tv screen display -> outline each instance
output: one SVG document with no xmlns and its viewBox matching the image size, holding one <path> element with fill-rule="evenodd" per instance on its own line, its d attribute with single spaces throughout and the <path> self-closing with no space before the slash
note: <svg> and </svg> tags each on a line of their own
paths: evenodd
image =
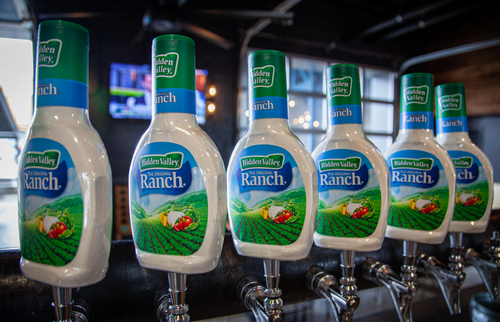
<svg viewBox="0 0 500 322">
<path fill-rule="evenodd" d="M 109 110 L 112 117 L 119 119 L 150 119 L 152 111 L 152 77 L 150 65 L 140 65 L 112 62 L 110 68 L 110 97 Z M 205 90 L 208 71 L 206 70 L 196 69 L 196 115 L 198 123 L 205 124 L 206 104 Z"/>
</svg>

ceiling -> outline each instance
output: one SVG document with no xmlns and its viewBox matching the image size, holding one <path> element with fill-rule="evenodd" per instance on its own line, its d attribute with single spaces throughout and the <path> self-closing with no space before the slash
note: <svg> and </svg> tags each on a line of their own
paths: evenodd
<svg viewBox="0 0 500 322">
<path fill-rule="evenodd" d="M 470 39 L 485 40 L 499 35 L 500 1 L 496 0 L 384 0 L 256 0 L 248 1 L 200 0 L 28 0 L 29 7 L 36 17 L 36 22 L 48 19 L 69 19 L 82 22 L 86 19 L 122 18 L 123 23 L 137 23 L 139 27 L 135 39 L 140 42 L 142 33 L 153 33 L 160 34 L 170 32 L 179 33 L 202 38 L 224 48 L 239 48 L 245 37 L 258 22 L 263 23 L 262 15 L 272 13 L 275 8 L 286 7 L 281 13 L 288 12 L 287 16 L 277 16 L 270 20 L 251 37 L 250 46 L 276 49 L 329 57 L 356 56 L 366 60 L 377 60 L 396 65 L 409 58 L 432 50 L 444 49 L 432 42 L 440 33 L 455 35 L 457 45 L 464 44 Z M 463 37 L 464 30 L 471 33 L 487 29 L 491 25 L 490 32 L 475 38 Z M 0 9 L 0 20 L 14 20 L 5 9 Z M 0 7 L 7 8 L 3 3 L 24 1 L 20 0 L 0 0 Z"/>
</svg>

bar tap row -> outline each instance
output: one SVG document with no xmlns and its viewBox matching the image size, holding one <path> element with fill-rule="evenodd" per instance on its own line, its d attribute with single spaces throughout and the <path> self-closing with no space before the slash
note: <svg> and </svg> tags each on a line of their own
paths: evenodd
<svg viewBox="0 0 500 322">
<path fill-rule="evenodd" d="M 491 239 L 490 258 L 485 258 L 471 249 L 464 252 L 463 234 L 483 233 L 488 225 L 493 198 L 493 169 L 488 159 L 471 141 L 468 134 L 464 85 L 460 83 L 441 84 L 434 88 L 433 75 L 426 73 L 407 74 L 401 77 L 400 131 L 394 143 L 384 154 L 364 135 L 363 128 L 359 68 L 352 64 L 332 65 L 325 70 L 328 128 L 324 138 L 311 153 L 289 128 L 285 54 L 272 50 L 256 51 L 248 56 L 250 126 L 235 146 L 226 170 L 216 145 L 195 121 L 195 44 L 192 39 L 179 35 L 162 35 L 154 39 L 152 45 L 152 122 L 138 143 L 131 162 L 128 181 L 130 218 L 137 260 L 143 268 L 167 272 L 169 287 L 158 291 L 155 302 L 158 321 L 190 322 L 187 287 L 189 275 L 207 273 L 215 268 L 221 256 L 225 225 L 228 218 L 234 246 L 239 255 L 263 259 L 265 286 L 259 284 L 257 276 L 248 276 L 239 281 L 236 295 L 254 315 L 257 321 L 285 321 L 280 280 L 280 261 L 300 261 L 308 255 L 313 243 L 318 247 L 339 250 L 342 275 L 339 280 L 315 265 L 307 273 L 307 287 L 327 300 L 338 321 L 352 321 L 356 310 L 364 299 L 358 297 L 355 275 L 355 252 L 372 252 L 380 249 L 385 238 L 403 240 L 403 261 L 400 275 L 375 258 L 368 258 L 361 269 L 365 278 L 388 289 L 401 322 L 412 321 L 412 299 L 418 291 L 417 272 L 437 279 L 451 314 L 460 314 L 460 288 L 466 277 L 463 270 L 466 263 L 477 267 L 491 296 L 497 299 L 500 255 L 500 234 L 496 232 Z M 111 173 L 105 147 L 88 119 L 88 31 L 82 26 L 63 21 L 45 21 L 39 25 L 36 90 L 35 112 L 19 167 L 19 218 L 22 259 L 20 265 L 24 277 L 53 286 L 57 321 L 87 321 L 84 310 L 72 310 L 71 289 L 99 283 L 107 272 L 111 233 Z M 418 244 L 439 244 L 450 237 L 449 264 L 442 264 L 435 257 L 418 252 Z"/>
</svg>

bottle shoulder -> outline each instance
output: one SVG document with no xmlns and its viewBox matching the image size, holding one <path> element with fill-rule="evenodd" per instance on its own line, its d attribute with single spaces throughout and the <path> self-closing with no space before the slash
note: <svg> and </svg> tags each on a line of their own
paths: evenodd
<svg viewBox="0 0 500 322">
<path fill-rule="evenodd" d="M 394 142 L 386 151 L 383 155 L 386 157 L 398 151 L 409 150 L 415 150 L 427 152 L 433 154 L 441 155 L 445 155 L 446 153 L 445 149 L 437 142 L 434 136 L 431 134 L 425 137 L 419 137 L 408 140 L 399 136 Z"/>
<path fill-rule="evenodd" d="M 143 147 L 150 144 L 161 142 L 177 144 L 185 148 L 192 154 L 199 166 L 202 162 L 206 167 L 217 169 L 217 173 L 224 172 L 225 168 L 218 148 L 208 134 L 197 125 L 193 126 L 161 128 L 150 126 L 142 136 L 135 150 L 132 162 L 135 162 L 135 157 Z"/>
<path fill-rule="evenodd" d="M 370 160 L 371 164 L 381 168 L 386 167 L 386 163 L 384 157 L 377 147 L 369 140 L 363 135 L 363 136 L 358 137 L 347 140 L 345 138 L 335 139 L 329 139 L 325 137 L 317 146 L 312 153 L 313 158 L 315 159 L 321 154 L 327 151 L 336 150 L 350 150 L 355 151 L 361 153 Z"/>
<path fill-rule="evenodd" d="M 309 163 L 314 166 L 312 157 L 308 150 L 299 138 L 292 132 L 288 130 L 280 132 L 274 131 L 248 131 L 236 144 L 231 157 L 230 166 L 235 157 L 246 148 L 257 145 L 277 146 L 286 150 L 295 158 L 299 158 L 304 162 Z"/>
<path fill-rule="evenodd" d="M 80 123 L 75 126 L 68 126 L 60 122 L 54 122 L 50 125 L 44 124 L 38 124 L 34 122 L 27 131 L 26 142 L 30 140 L 39 138 L 52 140 L 57 142 L 64 146 L 72 158 L 79 171 L 89 171 L 98 164 L 102 165 L 100 168 L 106 176 L 110 172 L 109 165 L 109 161 L 106 149 L 98 133 L 89 122 Z M 100 174 L 94 171 L 93 175 L 97 176 Z"/>
</svg>

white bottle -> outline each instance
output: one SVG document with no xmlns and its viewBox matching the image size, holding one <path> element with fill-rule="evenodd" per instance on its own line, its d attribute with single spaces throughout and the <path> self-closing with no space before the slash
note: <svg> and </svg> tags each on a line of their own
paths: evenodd
<svg viewBox="0 0 500 322">
<path fill-rule="evenodd" d="M 318 145 L 312 154 L 318 168 L 319 202 L 318 218 L 314 240 L 315 244 L 320 247 L 357 251 L 374 251 L 380 248 L 384 239 L 390 206 L 390 174 L 384 158 L 377 148 L 367 139 L 361 127 L 362 119 L 359 73 L 358 66 L 350 64 L 331 65 L 327 70 L 327 99 L 329 123 L 325 138 Z"/>
<path fill-rule="evenodd" d="M 88 31 L 80 25 L 63 21 L 46 21 L 39 24 L 37 67 L 36 105 L 35 114 L 27 134 L 27 140 L 23 149 L 19 170 L 19 221 L 22 257 L 19 265 L 25 277 L 57 287 L 70 288 L 92 285 L 103 279 L 107 271 L 111 240 L 112 214 L 111 174 L 106 151 L 98 134 L 89 122 L 88 113 Z"/>
<path fill-rule="evenodd" d="M 429 244 L 440 244 L 446 236 L 453 214 L 455 204 L 456 178 L 455 170 L 451 159 L 444 149 L 436 142 L 433 131 L 434 124 L 433 101 L 433 75 L 424 73 L 402 75 L 401 82 L 401 104 L 400 129 L 397 139 L 384 154 L 391 173 L 391 185 L 392 199 L 386 237 Z"/>
<path fill-rule="evenodd" d="M 455 212 L 449 231 L 467 233 L 481 233 L 485 231 L 490 217 L 494 191 L 493 184 L 493 169 L 488 157 L 469 139 L 464 86 L 460 83 L 452 83 L 436 86 L 436 120 L 437 142 L 447 150 L 453 161 L 457 172 L 457 188 Z"/>
<path fill-rule="evenodd" d="M 250 123 L 248 132 L 240 139 L 233 151 L 228 168 L 228 209 L 234 245 L 239 255 L 276 260 L 298 260 L 307 256 L 312 245 L 318 204 L 317 173 L 314 161 L 304 145 L 291 131 L 288 124 L 288 109 L 285 70 L 285 56 L 281 52 L 269 50 L 253 52 L 249 57 L 250 103 Z"/>
<path fill-rule="evenodd" d="M 223 242 L 226 217 L 225 170 L 218 149 L 210 138 L 198 125 L 195 116 L 195 51 L 193 39 L 178 35 L 164 35 L 153 39 L 153 112 L 151 124 L 140 140 L 133 157 L 129 175 L 129 190 L 130 212 L 136 255 L 141 266 L 152 269 L 188 274 L 198 274 L 213 270 L 219 261 Z"/>
</svg>

